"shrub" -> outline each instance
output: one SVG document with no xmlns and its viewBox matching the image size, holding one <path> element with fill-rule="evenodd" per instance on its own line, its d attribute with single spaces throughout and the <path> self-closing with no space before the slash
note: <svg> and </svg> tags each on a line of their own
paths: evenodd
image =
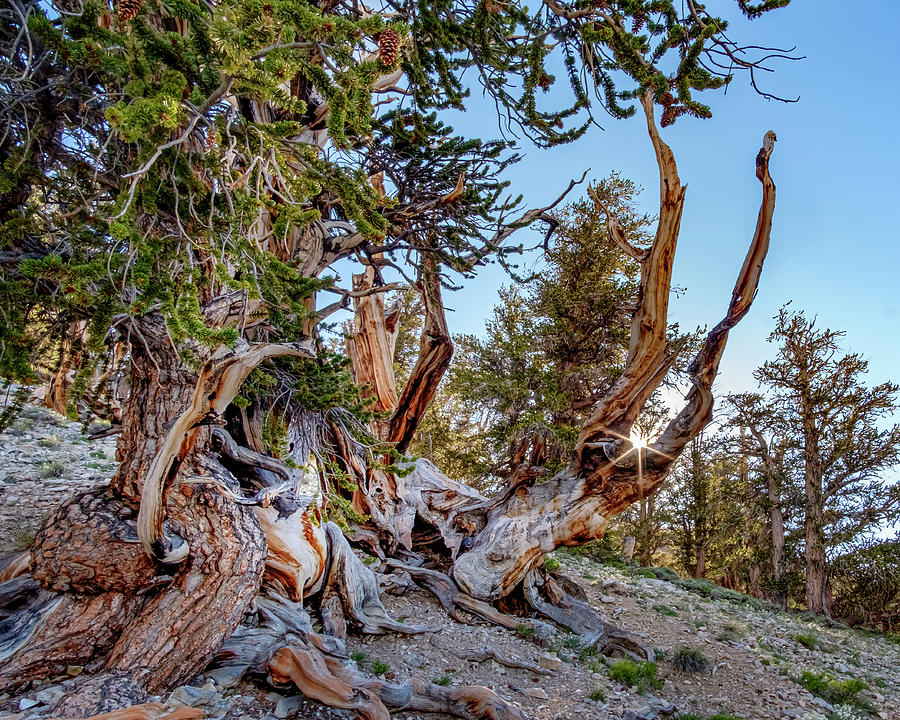
<svg viewBox="0 0 900 720">
<path fill-rule="evenodd" d="M 674 667 L 681 672 L 688 673 L 702 673 L 709 667 L 709 661 L 701 649 L 686 646 L 682 646 L 675 651 L 672 660 Z"/>
<path fill-rule="evenodd" d="M 516 626 L 516 632 L 520 637 L 527 638 L 532 638 L 535 634 L 535 630 L 533 626 L 523 623 Z"/>
<path fill-rule="evenodd" d="M 605 700 L 606 696 L 605 689 L 599 686 L 594 686 L 591 690 L 589 694 L 589 698 L 594 701 L 601 702 Z"/>
<path fill-rule="evenodd" d="M 654 605 L 653 609 L 663 615 L 671 617 L 675 617 L 679 614 L 676 611 L 664 604 L 658 604 Z"/>
<path fill-rule="evenodd" d="M 59 477 L 66 471 L 66 464 L 62 461 L 57 459 L 52 461 L 41 463 L 39 471 L 39 476 L 44 479 Z"/>
<path fill-rule="evenodd" d="M 869 709 L 869 704 L 856 696 L 862 691 L 869 687 L 865 682 L 857 678 L 851 678 L 844 680 L 839 680 L 828 673 L 816 673 L 809 671 L 803 671 L 799 680 L 800 684 L 811 693 L 833 705 L 849 705 L 860 708 Z"/>
<path fill-rule="evenodd" d="M 545 560 L 545 567 L 548 572 L 553 572 L 557 570 L 561 567 L 561 562 L 555 558 L 548 556 Z"/>
<path fill-rule="evenodd" d="M 721 641 L 737 641 L 743 638 L 746 632 L 745 628 L 737 622 L 730 620 L 723 627 L 717 639 Z"/>
<path fill-rule="evenodd" d="M 669 567 L 660 566 L 658 567 L 654 567 L 648 568 L 653 572 L 655 577 L 658 579 L 671 582 L 676 583 L 682 580 L 680 575 Z"/>
<path fill-rule="evenodd" d="M 630 687 L 635 687 L 641 693 L 649 689 L 661 689 L 663 684 L 657 677 L 657 666 L 655 662 L 638 662 L 628 659 L 623 659 L 614 663 L 609 670 L 610 679 Z"/>
<path fill-rule="evenodd" d="M 794 637 L 800 644 L 811 650 L 815 649 L 817 645 L 817 637 L 812 634 L 806 635 L 802 634 L 798 634 Z"/>
<path fill-rule="evenodd" d="M 451 681 L 451 675 L 445 675 L 441 677 L 434 680 L 434 684 L 441 686 L 448 686 Z"/>
<path fill-rule="evenodd" d="M 375 675 L 380 675 L 386 673 L 390 669 L 390 665 L 380 660 L 374 660 L 371 666 L 372 670 Z"/>
</svg>

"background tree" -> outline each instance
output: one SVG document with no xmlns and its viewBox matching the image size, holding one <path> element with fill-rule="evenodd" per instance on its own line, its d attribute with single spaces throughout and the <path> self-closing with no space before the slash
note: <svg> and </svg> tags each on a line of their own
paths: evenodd
<svg viewBox="0 0 900 720">
<path fill-rule="evenodd" d="M 870 387 L 863 383 L 868 364 L 859 354 L 840 354 L 841 331 L 821 330 L 802 313 L 782 307 L 769 341 L 778 344 L 777 358 L 765 364 L 754 373 L 768 395 L 780 423 L 786 423 L 789 434 L 801 443 L 804 496 L 803 518 L 807 608 L 820 614 L 830 610 L 828 552 L 865 535 L 890 515 L 900 499 L 897 485 L 884 480 L 883 473 L 900 459 L 900 425 L 884 427 L 883 422 L 896 411 L 898 386 L 889 382 Z"/>
</svg>

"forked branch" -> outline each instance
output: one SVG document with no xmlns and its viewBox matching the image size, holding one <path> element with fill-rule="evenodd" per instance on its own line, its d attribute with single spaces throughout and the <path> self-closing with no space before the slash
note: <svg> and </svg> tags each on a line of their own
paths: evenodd
<svg viewBox="0 0 900 720">
<path fill-rule="evenodd" d="M 231 349 L 225 348 L 207 362 L 197 382 L 191 406 L 175 420 L 162 440 L 143 482 L 137 525 L 138 536 L 148 554 L 163 563 L 179 563 L 188 555 L 189 548 L 185 539 L 173 534 L 167 537 L 164 528 L 165 515 L 164 500 L 165 487 L 178 471 L 185 450 L 184 445 L 193 441 L 199 426 L 218 419 L 234 398 L 249 373 L 267 359 L 280 356 L 316 357 L 311 340 L 286 344 L 266 343 L 251 344 L 241 340 Z"/>
</svg>

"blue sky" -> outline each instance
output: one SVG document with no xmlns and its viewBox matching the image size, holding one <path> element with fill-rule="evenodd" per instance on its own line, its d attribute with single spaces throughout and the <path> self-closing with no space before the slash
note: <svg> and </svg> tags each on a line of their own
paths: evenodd
<svg viewBox="0 0 900 720">
<path fill-rule="evenodd" d="M 720 373 L 720 392 L 755 388 L 750 372 L 773 353 L 765 341 L 779 306 L 789 300 L 828 327 L 846 330 L 845 346 L 870 359 L 870 382 L 900 379 L 900 233 L 897 216 L 900 197 L 900 99 L 890 78 L 900 63 L 900 47 L 884 29 L 900 26 L 900 3 L 884 1 L 867 4 L 854 11 L 844 4 L 796 0 L 788 7 L 756 22 L 735 21 L 730 35 L 750 43 L 797 48 L 806 60 L 780 63 L 762 80 L 781 95 L 801 97 L 797 104 L 767 101 L 753 92 L 745 76 L 738 76 L 727 92 L 706 93 L 715 117 L 706 121 L 684 118 L 662 132 L 675 153 L 688 192 L 673 279 L 688 292 L 672 302 L 671 318 L 686 328 L 715 324 L 723 315 L 754 226 L 760 198 L 760 186 L 754 175 L 754 161 L 764 133 L 771 128 L 779 135 L 771 168 L 778 192 L 771 246 L 759 292 L 751 312 L 732 333 Z M 528 206 L 541 205 L 556 197 L 569 181 L 590 167 L 588 177 L 601 178 L 614 169 L 644 186 L 643 202 L 651 212 L 658 201 L 658 174 L 641 117 L 623 121 L 601 118 L 605 131 L 595 128 L 577 143 L 547 151 L 524 146 L 526 157 L 511 173 L 513 193 L 523 193 Z M 497 297 L 497 287 L 508 280 L 499 266 L 488 266 L 462 290 L 447 296 L 452 332 L 480 333 Z M 451 120 L 458 130 L 487 138 L 497 135 L 490 109 L 486 105 Z"/>
</svg>

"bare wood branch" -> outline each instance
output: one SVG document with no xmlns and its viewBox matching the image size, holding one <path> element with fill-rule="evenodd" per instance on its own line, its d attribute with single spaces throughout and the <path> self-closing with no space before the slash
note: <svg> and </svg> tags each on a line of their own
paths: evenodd
<svg viewBox="0 0 900 720">
<path fill-rule="evenodd" d="M 387 442 L 395 443 L 398 452 L 405 452 L 440 383 L 451 361 L 454 349 L 442 299 L 440 278 L 437 259 L 433 254 L 427 253 L 423 256 L 422 293 L 425 309 L 424 326 L 420 340 L 419 355 L 396 405 L 388 425 Z"/>
<path fill-rule="evenodd" d="M 504 666 L 526 670 L 533 673 L 546 676 L 553 675 L 553 672 L 538 665 L 524 660 L 513 659 L 488 646 L 481 649 L 469 649 L 455 648 L 441 642 L 438 635 L 433 635 L 428 639 L 432 645 L 443 651 L 448 652 L 461 659 L 477 662 L 484 662 L 491 659 Z"/>
<path fill-rule="evenodd" d="M 711 419 L 713 406 L 712 386 L 726 344 L 729 331 L 746 315 L 755 296 L 764 261 L 768 250 L 776 195 L 775 185 L 769 173 L 769 160 L 774 146 L 775 134 L 770 130 L 765 137 L 764 143 L 757 157 L 757 175 L 763 186 L 763 193 L 755 231 L 742 267 L 738 275 L 728 309 L 723 320 L 710 331 L 703 346 L 689 367 L 693 387 L 688 392 L 686 406 L 669 424 L 660 437 L 651 447 L 657 452 L 676 456 L 683 448 Z"/>
<path fill-rule="evenodd" d="M 165 511 L 163 497 L 166 480 L 174 476 L 180 465 L 178 458 L 183 444 L 193 429 L 206 418 L 220 416 L 235 397 L 241 385 L 251 371 L 267 359 L 280 356 L 316 357 L 311 340 L 288 344 L 264 343 L 250 344 L 240 339 L 233 349 L 223 348 L 219 355 L 208 360 L 196 384 L 191 407 L 173 423 L 160 444 L 143 482 L 137 525 L 138 534 L 147 552 L 161 562 L 179 563 L 188 555 L 189 548 L 184 540 L 175 536 L 167 539 L 164 532 Z"/>
</svg>

